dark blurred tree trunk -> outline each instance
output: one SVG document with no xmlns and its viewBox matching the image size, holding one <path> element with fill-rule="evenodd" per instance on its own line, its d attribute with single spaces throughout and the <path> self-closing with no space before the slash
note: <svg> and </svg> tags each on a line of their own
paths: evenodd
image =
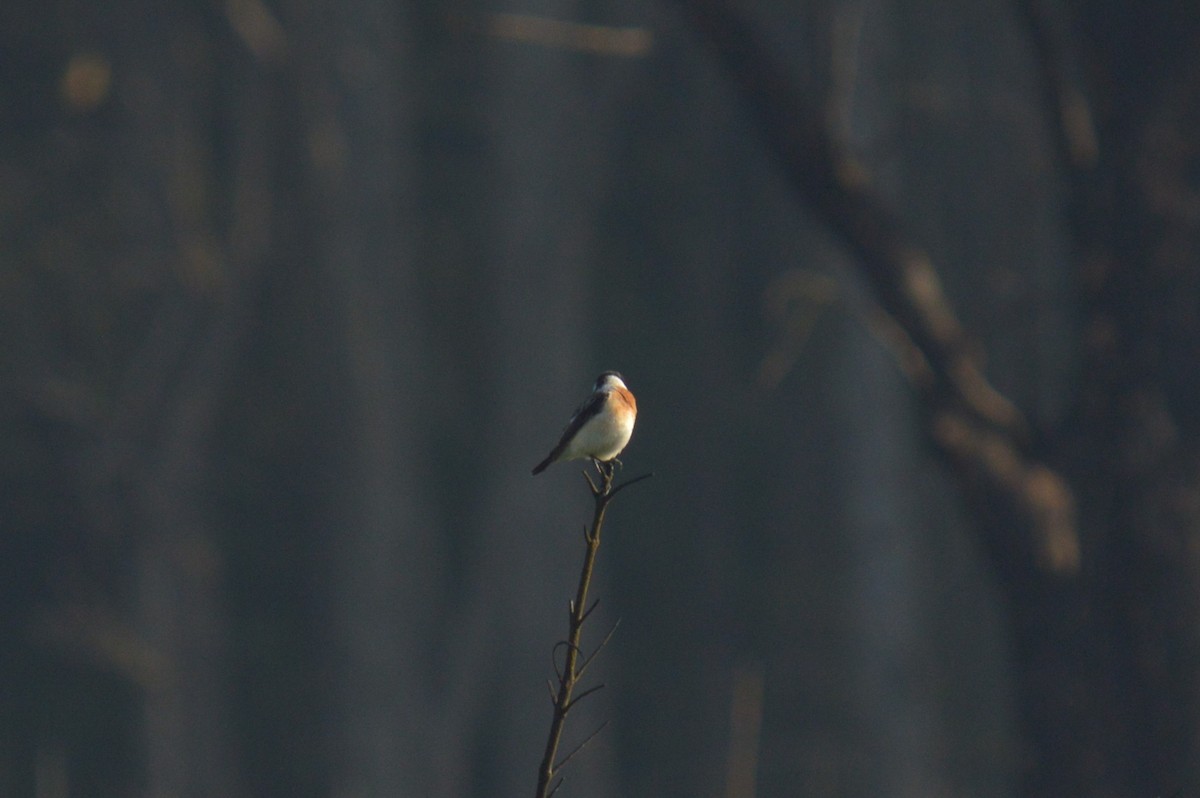
<svg viewBox="0 0 1200 798">
<path fill-rule="evenodd" d="M 428 508 L 426 476 L 430 461 L 421 419 L 434 399 L 427 394 L 426 330 L 415 274 L 416 213 L 414 179 L 414 46 L 409 8 L 390 2 L 364 0 L 340 5 L 293 4 L 287 11 L 294 37 L 295 94 L 308 155 L 309 227 L 296 233 L 311 246 L 330 299 L 318 324 L 328 325 L 337 369 L 325 377 L 334 396 L 331 422 L 340 429 L 326 492 L 329 575 L 330 743 L 333 793 L 346 796 L 435 795 L 439 777 L 428 753 L 427 728 L 436 709 L 429 702 L 428 666 L 435 622 L 432 599 L 437 582 L 435 531 Z"/>
<path fill-rule="evenodd" d="M 49 526 L 44 560 L 34 557 L 28 578 L 34 613 L 16 626 L 42 650 L 50 691 L 33 705 L 23 733 L 38 747 L 34 791 L 49 794 L 237 795 L 242 784 L 231 735 L 226 584 L 212 489 L 221 405 L 226 400 L 264 265 L 272 215 L 268 184 L 270 107 L 261 102 L 261 75 L 251 58 L 220 60 L 210 9 L 133 2 L 102 9 L 21 9 L 18 39 L 2 48 L 26 65 L 11 86 L 31 104 L 14 115 L 29 147 L 12 174 L 25 174 L 16 209 L 29 203 L 28 216 L 12 226 L 28 239 L 20 270 L 34 276 L 9 301 L 31 315 L 22 331 L 31 348 L 19 381 L 28 387 L 38 426 L 71 430 L 50 447 L 59 469 L 44 479 L 63 494 L 56 509 L 71 521 Z M 223 76 L 237 89 L 224 94 L 216 88 Z M 55 702 L 63 705 L 44 730 L 48 710 Z M 140 724 L 124 725 L 125 716 L 140 716 Z"/>
<path fill-rule="evenodd" d="M 261 102 L 256 66 L 246 63 L 234 94 L 218 97 L 207 77 L 216 58 L 202 18 L 148 7 L 125 10 L 134 23 L 124 31 L 123 52 L 130 77 L 122 99 L 129 109 L 128 147 L 118 155 L 136 197 L 158 212 L 125 216 L 128 237 L 164 259 L 167 276 L 143 340 L 124 365 L 123 379 L 88 482 L 124 486 L 129 490 L 130 529 L 136 530 L 136 626 L 154 656 L 144 702 L 145 790 L 151 796 L 237 795 L 240 781 L 231 734 L 230 680 L 223 562 L 217 538 L 211 490 L 219 416 L 241 348 L 264 263 L 272 208 L 264 190 L 270 161 L 267 153 L 268 107 Z M 240 124 L 229 141 L 228 170 L 218 166 L 207 134 L 228 99 Z"/>
<path fill-rule="evenodd" d="M 145 744 L 147 794 L 155 795 L 199 796 L 237 793 L 238 774 L 229 737 L 228 669 L 221 564 L 204 494 L 221 374 L 230 364 L 209 362 L 188 370 L 173 399 L 157 411 L 162 437 L 145 453 L 133 485 L 135 522 L 143 537 L 138 560 L 138 629 L 161 661 L 161 669 L 148 685 L 145 700 Z M 206 345 L 225 350 L 229 342 L 207 341 Z M 223 360 L 227 352 L 212 351 L 210 355 Z"/>
<path fill-rule="evenodd" d="M 1131 16 L 1125 3 L 1077 3 L 1074 20 L 1052 3 L 1019 2 L 1037 51 L 1046 88 L 1047 112 L 1067 183 L 1067 219 L 1075 244 L 1077 279 L 1083 310 L 1081 383 L 1072 422 L 1047 440 L 1080 497 L 1084 567 L 1076 580 L 1009 567 L 1026 731 L 1034 752 L 1027 783 L 1029 795 L 1185 795 L 1200 790 L 1200 431 L 1200 221 L 1200 171 L 1200 63 L 1196 59 L 1200 20 L 1184 8 L 1162 3 L 1148 4 Z"/>
</svg>

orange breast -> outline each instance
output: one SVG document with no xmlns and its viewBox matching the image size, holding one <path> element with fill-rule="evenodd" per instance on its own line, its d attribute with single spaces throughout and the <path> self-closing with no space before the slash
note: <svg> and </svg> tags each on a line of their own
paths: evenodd
<svg viewBox="0 0 1200 798">
<path fill-rule="evenodd" d="M 615 390 L 616 396 L 625 403 L 632 412 L 636 414 L 636 401 L 631 392 L 626 389 L 618 386 Z"/>
</svg>

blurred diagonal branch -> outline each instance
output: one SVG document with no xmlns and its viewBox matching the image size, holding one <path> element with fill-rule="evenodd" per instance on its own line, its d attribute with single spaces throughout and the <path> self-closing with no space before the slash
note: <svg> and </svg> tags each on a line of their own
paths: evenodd
<svg viewBox="0 0 1200 798">
<path fill-rule="evenodd" d="M 484 17 L 483 28 L 487 35 L 501 39 L 551 48 L 618 57 L 637 58 L 648 54 L 653 44 L 653 34 L 646 27 L 620 27 L 563 20 L 529 14 L 495 13 Z"/>
<path fill-rule="evenodd" d="M 831 278 L 809 270 L 792 269 L 784 272 L 774 278 L 763 293 L 764 313 L 777 330 L 776 340 L 764 355 L 758 367 L 757 384 L 767 389 L 774 389 L 791 370 L 823 311 L 837 299 L 837 283 Z"/>
<path fill-rule="evenodd" d="M 973 344 L 947 300 L 930 256 L 904 229 L 899 220 L 876 193 L 867 170 L 828 129 L 828 115 L 808 98 L 743 18 L 718 0 L 678 0 L 699 31 L 706 37 L 760 123 L 767 142 L 793 186 L 853 254 L 892 325 L 890 341 L 904 363 L 924 365 L 906 372 L 921 396 L 930 440 L 968 477 L 969 485 L 1020 517 L 1031 533 L 1022 541 L 988 539 L 994 557 L 1018 560 L 1008 565 L 1020 568 L 1044 567 L 1068 573 L 1078 568 L 1079 550 L 1073 493 L 1061 475 L 1029 455 L 1029 428 L 1021 412 L 986 380 Z"/>
<path fill-rule="evenodd" d="M 1038 63 L 1038 73 L 1042 81 L 1042 101 L 1047 110 L 1047 118 L 1054 121 L 1051 131 L 1062 162 L 1077 174 L 1095 166 L 1099 153 L 1098 139 L 1092 106 L 1074 75 L 1077 58 L 1071 50 L 1071 39 L 1067 32 L 1068 20 L 1065 7 L 1037 0 L 1015 0 L 1014 6 L 1025 26 Z"/>
<path fill-rule="evenodd" d="M 261 0 L 226 0 L 224 11 L 233 29 L 256 57 L 267 63 L 277 63 L 282 61 L 286 55 L 288 44 L 287 35 L 278 19 Z"/>
</svg>

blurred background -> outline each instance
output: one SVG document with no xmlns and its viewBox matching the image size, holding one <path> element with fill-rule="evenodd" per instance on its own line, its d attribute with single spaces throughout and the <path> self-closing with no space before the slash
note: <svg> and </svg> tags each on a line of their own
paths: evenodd
<svg viewBox="0 0 1200 798">
<path fill-rule="evenodd" d="M 560 796 L 660 798 L 779 796 L 1194 796 L 1200 794 L 1200 369 L 1200 17 L 1185 3 L 887 0 L 788 2 L 529 2 L 10 0 L 0 10 L 0 426 L 0 796 L 135 796 L 503 796 L 532 794 L 551 713 L 545 686 L 579 569 L 591 499 L 574 463 L 529 476 L 601 370 L 620 369 L 640 406 L 622 475 L 656 474 L 613 503 L 597 568 L 589 646 L 620 622 L 589 679 L 607 686 L 569 716 L 564 750 L 609 724 L 566 769 Z"/>
</svg>

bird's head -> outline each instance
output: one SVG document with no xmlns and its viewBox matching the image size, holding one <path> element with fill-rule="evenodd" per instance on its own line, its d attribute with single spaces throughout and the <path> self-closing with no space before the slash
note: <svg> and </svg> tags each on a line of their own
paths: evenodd
<svg viewBox="0 0 1200 798">
<path fill-rule="evenodd" d="M 617 387 L 626 387 L 621 374 L 615 371 L 605 371 L 598 376 L 594 388 L 595 392 L 606 388 Z"/>
</svg>

